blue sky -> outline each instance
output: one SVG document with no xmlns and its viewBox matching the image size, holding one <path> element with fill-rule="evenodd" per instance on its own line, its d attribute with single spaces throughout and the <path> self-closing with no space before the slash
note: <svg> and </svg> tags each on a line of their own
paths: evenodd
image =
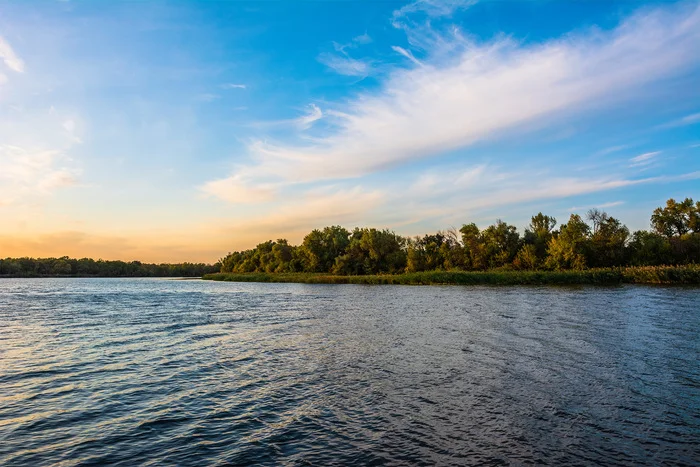
<svg viewBox="0 0 700 467">
<path fill-rule="evenodd" d="M 647 228 L 651 211 L 669 198 L 700 197 L 700 3 L 694 2 L 429 1 L 413 2 L 0 2 L 0 256 L 66 255 L 156 261 L 213 261 L 230 250 L 250 247 L 263 240 L 283 237 L 297 243 L 311 228 L 334 224 L 385 227 L 407 236 L 474 222 L 484 227 L 501 218 L 522 228 L 538 210 L 564 221 L 570 213 L 601 207 L 633 229 Z"/>
</svg>

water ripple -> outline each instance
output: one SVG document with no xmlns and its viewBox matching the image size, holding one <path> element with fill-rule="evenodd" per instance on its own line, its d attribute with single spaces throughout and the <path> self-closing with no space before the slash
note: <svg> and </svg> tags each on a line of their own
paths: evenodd
<svg viewBox="0 0 700 467">
<path fill-rule="evenodd" d="M 700 294 L 697 289 L 650 287 L 578 288 L 409 287 L 248 284 L 141 279 L 0 280 L 0 465 L 416 465 L 507 465 L 514 464 L 697 465 L 700 454 L 700 349 L 698 337 Z"/>
</svg>

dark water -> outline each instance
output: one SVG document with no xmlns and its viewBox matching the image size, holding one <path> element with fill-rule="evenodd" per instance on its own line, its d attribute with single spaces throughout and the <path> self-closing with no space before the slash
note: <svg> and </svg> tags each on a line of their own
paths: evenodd
<svg viewBox="0 0 700 467">
<path fill-rule="evenodd" d="M 488 288 L 214 283 L 197 281 L 82 279 L 8 280 L 0 280 L 0 465 L 287 465 L 429 465 L 514 464 L 699 465 L 700 449 L 700 289 L 636 287 L 604 288 Z"/>
</svg>

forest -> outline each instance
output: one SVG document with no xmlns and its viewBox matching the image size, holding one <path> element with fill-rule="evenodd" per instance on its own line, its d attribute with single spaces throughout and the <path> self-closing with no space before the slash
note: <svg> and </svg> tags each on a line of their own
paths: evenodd
<svg viewBox="0 0 700 467">
<path fill-rule="evenodd" d="M 297 247 L 284 239 L 266 241 L 249 250 L 232 252 L 219 261 L 221 273 L 325 273 L 337 275 L 367 275 L 413 273 L 428 271 L 485 271 L 489 270 L 560 271 L 635 266 L 686 265 L 700 263 L 700 203 L 687 198 L 679 202 L 669 198 L 665 206 L 654 209 L 650 219 L 651 230 L 630 231 L 621 221 L 598 209 L 589 210 L 584 217 L 573 213 L 564 224 L 559 225 L 554 217 L 539 213 L 531 218 L 530 223 L 521 235 L 515 226 L 499 220 L 482 230 L 474 223 L 465 224 L 460 228 L 410 238 L 398 235 L 392 231 L 372 228 L 356 228 L 350 231 L 338 225 L 312 230 Z"/>
<path fill-rule="evenodd" d="M 76 259 L 62 257 L 60 258 L 12 258 L 0 259 L 0 277 L 36 277 L 59 276 L 98 277 L 200 277 L 205 274 L 215 272 L 220 269 L 220 265 L 211 265 L 199 263 L 159 264 L 149 264 L 136 261 L 131 262 L 98 260 L 88 258 Z"/>
</svg>

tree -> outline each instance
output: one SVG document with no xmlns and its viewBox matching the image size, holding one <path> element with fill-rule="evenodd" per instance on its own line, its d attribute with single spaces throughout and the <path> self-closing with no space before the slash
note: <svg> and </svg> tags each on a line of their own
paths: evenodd
<svg viewBox="0 0 700 467">
<path fill-rule="evenodd" d="M 468 269 L 479 270 L 487 268 L 487 259 L 484 242 L 480 231 L 475 223 L 464 224 L 460 229 L 461 234 L 466 266 Z"/>
<path fill-rule="evenodd" d="M 548 255 L 546 263 L 549 268 L 556 269 L 585 269 L 590 231 L 590 227 L 583 221 L 579 215 L 572 214 L 568 222 L 561 226 L 559 234 L 551 239 L 548 246 Z"/>
<path fill-rule="evenodd" d="M 337 256 L 333 269 L 333 273 L 346 274 L 367 274 L 403 272 L 406 268 L 407 256 L 404 248 L 406 243 L 405 239 L 388 230 L 368 229 L 362 229 L 356 228 L 351 235 L 349 244 L 344 255 Z"/>
<path fill-rule="evenodd" d="M 340 226 L 325 227 L 322 231 L 315 229 L 304 238 L 301 247 L 306 258 L 306 270 L 313 272 L 330 272 L 334 265 L 336 257 L 343 255 L 350 242 L 349 238 L 350 234 L 346 229 Z"/>
<path fill-rule="evenodd" d="M 667 200 L 666 207 L 655 209 L 651 217 L 651 224 L 653 229 L 658 233 L 667 237 L 671 237 L 675 236 L 679 237 L 692 231 L 698 234 L 700 227 L 700 201 L 695 205 L 690 197 L 681 202 L 677 202 L 672 198 Z"/>
<path fill-rule="evenodd" d="M 541 212 L 531 218 L 531 222 L 525 231 L 523 242 L 528 245 L 533 245 L 536 262 L 536 266 L 539 266 L 545 259 L 547 255 L 547 250 L 549 242 L 552 238 L 554 229 L 557 223 L 556 218 L 550 216 L 544 215 Z"/>
<path fill-rule="evenodd" d="M 607 213 L 598 211 L 594 223 L 594 227 L 587 259 L 588 265 L 594 267 L 604 267 L 619 266 L 625 264 L 627 259 L 626 245 L 630 235 L 629 229 L 618 220 L 607 215 Z"/>
<path fill-rule="evenodd" d="M 485 247 L 487 260 L 488 265 L 493 268 L 503 266 L 513 261 L 518 251 L 520 244 L 520 237 L 515 226 L 507 224 L 499 219 L 496 223 L 490 226 L 483 231 L 481 236 Z"/>
<path fill-rule="evenodd" d="M 668 238 L 655 232 L 639 231 L 635 231 L 632 236 L 628 246 L 629 254 L 629 264 L 636 266 L 655 266 L 674 263 L 673 258 L 671 244 Z"/>
<path fill-rule="evenodd" d="M 513 266 L 517 269 L 521 269 L 530 270 L 537 269 L 540 263 L 540 260 L 537 255 L 537 251 L 535 245 L 529 244 L 524 244 L 518 252 L 513 262 Z"/>
</svg>

